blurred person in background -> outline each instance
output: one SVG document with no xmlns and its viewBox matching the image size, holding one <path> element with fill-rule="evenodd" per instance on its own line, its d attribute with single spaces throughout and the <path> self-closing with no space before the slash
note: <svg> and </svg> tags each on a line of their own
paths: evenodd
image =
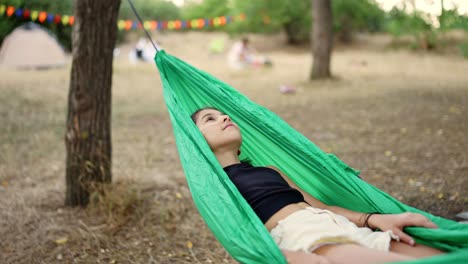
<svg viewBox="0 0 468 264">
<path fill-rule="evenodd" d="M 266 57 L 258 54 L 256 50 L 252 47 L 251 47 L 249 39 L 246 36 L 239 41 L 235 42 L 230 49 L 228 53 L 228 61 L 230 66 L 235 69 L 240 69 L 244 68 L 248 66 L 272 66 L 271 61 Z"/>
</svg>

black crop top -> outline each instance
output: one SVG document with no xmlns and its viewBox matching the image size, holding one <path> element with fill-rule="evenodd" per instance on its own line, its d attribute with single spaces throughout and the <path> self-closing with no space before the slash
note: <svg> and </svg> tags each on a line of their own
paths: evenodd
<svg viewBox="0 0 468 264">
<path fill-rule="evenodd" d="M 265 167 L 255 167 L 247 163 L 239 163 L 224 167 L 224 169 L 227 174 L 239 191 L 262 221 L 264 224 L 272 216 L 281 209 L 286 206 L 294 203 L 305 202 L 303 195 L 297 190 L 289 186 L 289 185 L 278 172 L 273 169 Z"/>
</svg>

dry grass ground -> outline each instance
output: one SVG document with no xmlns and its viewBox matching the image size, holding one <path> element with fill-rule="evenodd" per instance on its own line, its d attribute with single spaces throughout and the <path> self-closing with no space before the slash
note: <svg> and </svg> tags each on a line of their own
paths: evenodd
<svg viewBox="0 0 468 264">
<path fill-rule="evenodd" d="M 234 263 L 204 224 L 193 205 L 178 158 L 170 124 L 162 96 L 162 89 L 157 70 L 153 64 L 129 65 L 125 54 L 115 60 L 113 94 L 113 165 L 114 183 L 94 198 L 94 203 L 87 209 L 63 207 L 65 150 L 63 140 L 69 79 L 69 68 L 41 71 L 22 71 L 0 69 L 0 263 Z M 235 71 L 228 69 L 223 55 L 209 54 L 206 43 L 223 35 L 191 33 L 158 35 L 167 51 L 232 85 L 254 100 L 274 111 L 326 151 L 335 153 L 350 165 L 361 170 L 363 178 L 406 203 L 438 215 L 451 218 L 457 213 L 468 209 L 468 61 L 458 57 L 380 49 L 370 45 L 337 49 L 333 57 L 333 71 L 338 79 L 310 83 L 306 82 L 311 61 L 307 49 L 284 47 L 278 37 L 253 37 L 253 43 L 261 47 L 273 60 L 274 68 Z M 283 83 L 297 88 L 297 94 L 283 95 L 277 90 Z M 129 50 L 123 46 L 123 53 Z"/>
</svg>

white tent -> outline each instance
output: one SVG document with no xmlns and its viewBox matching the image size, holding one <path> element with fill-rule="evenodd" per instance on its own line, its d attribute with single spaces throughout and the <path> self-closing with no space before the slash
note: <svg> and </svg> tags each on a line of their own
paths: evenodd
<svg viewBox="0 0 468 264">
<path fill-rule="evenodd" d="M 40 68 L 47 68 L 63 66 L 66 62 L 65 52 L 51 33 L 38 25 L 31 22 L 23 25 L 17 28 L 5 38 L 0 50 L 0 66 L 12 68 L 31 68 L 35 69 Z"/>
</svg>

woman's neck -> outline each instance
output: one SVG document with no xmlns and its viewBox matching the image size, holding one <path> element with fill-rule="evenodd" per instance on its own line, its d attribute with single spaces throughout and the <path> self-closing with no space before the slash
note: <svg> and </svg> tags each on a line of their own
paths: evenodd
<svg viewBox="0 0 468 264">
<path fill-rule="evenodd" d="M 223 152 L 214 152 L 215 155 L 218 161 L 223 168 L 230 165 L 240 163 L 240 161 L 238 157 L 237 152 L 227 151 Z"/>
</svg>

